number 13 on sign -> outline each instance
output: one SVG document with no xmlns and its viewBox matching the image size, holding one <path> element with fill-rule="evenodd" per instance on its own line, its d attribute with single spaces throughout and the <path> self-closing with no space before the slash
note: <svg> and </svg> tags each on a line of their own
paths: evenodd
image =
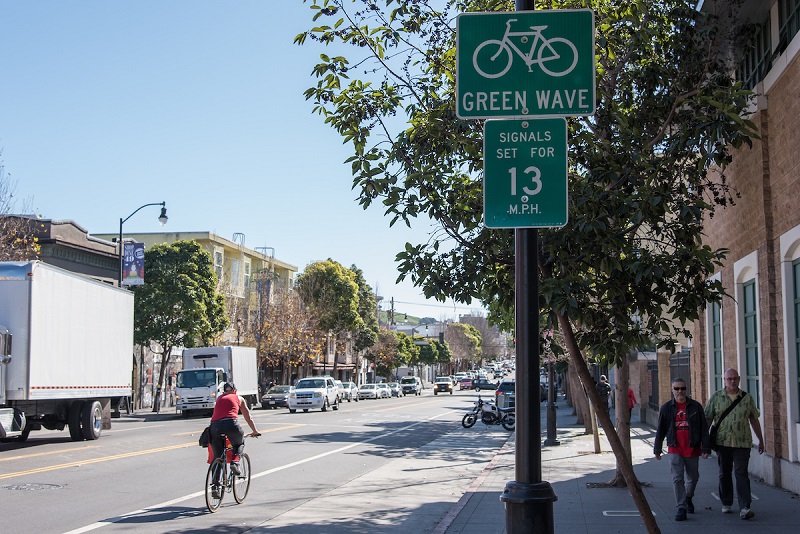
<svg viewBox="0 0 800 534">
<path fill-rule="evenodd" d="M 525 174 L 531 174 L 530 179 L 535 186 L 532 190 L 526 186 L 521 189 L 528 195 L 534 196 L 542 190 L 541 172 L 536 166 L 529 166 L 524 171 Z M 513 197 L 517 196 L 517 167 L 513 167 L 508 171 L 511 177 L 511 196 Z"/>
<path fill-rule="evenodd" d="M 567 129 L 566 120 L 562 118 L 515 120 L 486 120 L 484 134 L 484 224 L 490 228 L 524 228 L 561 227 L 567 224 Z"/>
</svg>

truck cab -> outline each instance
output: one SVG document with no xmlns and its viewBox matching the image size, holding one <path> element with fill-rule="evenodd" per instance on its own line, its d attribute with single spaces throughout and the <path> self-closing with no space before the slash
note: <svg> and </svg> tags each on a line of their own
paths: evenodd
<svg viewBox="0 0 800 534">
<path fill-rule="evenodd" d="M 226 374 L 222 368 L 199 368 L 179 371 L 176 376 L 176 408 L 187 417 L 191 410 L 213 410 L 217 397 L 222 394 L 223 388 L 226 381 Z"/>
</svg>

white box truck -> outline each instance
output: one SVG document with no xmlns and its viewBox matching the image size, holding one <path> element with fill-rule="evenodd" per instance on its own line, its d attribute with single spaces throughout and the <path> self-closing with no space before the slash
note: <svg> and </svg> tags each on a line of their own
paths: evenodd
<svg viewBox="0 0 800 534">
<path fill-rule="evenodd" d="M 98 439 L 103 429 L 110 429 L 112 409 L 118 414 L 120 403 L 129 401 L 132 390 L 133 321 L 134 307 L 132 293 L 39 261 L 24 262 L 0 262 L 0 439 L 26 440 L 31 430 L 62 430 L 67 426 L 73 441 Z"/>
<path fill-rule="evenodd" d="M 234 346 L 216 346 L 184 349 L 182 353 L 182 370 L 177 373 L 175 393 L 176 399 L 176 408 L 185 418 L 194 410 L 213 410 L 217 397 L 222 394 L 225 381 L 230 381 L 235 383 L 239 395 L 246 399 L 249 407 L 253 408 L 258 401 L 258 375 L 256 349 L 252 347 Z"/>
</svg>

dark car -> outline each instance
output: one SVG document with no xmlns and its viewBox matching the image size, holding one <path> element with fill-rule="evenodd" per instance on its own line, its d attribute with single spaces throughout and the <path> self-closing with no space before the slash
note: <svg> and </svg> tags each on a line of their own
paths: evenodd
<svg viewBox="0 0 800 534">
<path fill-rule="evenodd" d="M 495 398 L 497 406 L 503 408 L 515 406 L 515 380 L 511 379 L 512 380 L 504 380 L 499 383 L 495 391 Z"/>
<path fill-rule="evenodd" d="M 291 386 L 287 385 L 277 385 L 270 388 L 261 399 L 261 404 L 263 409 L 270 408 L 272 409 L 280 407 L 288 408 L 288 396 Z"/>
<path fill-rule="evenodd" d="M 478 378 L 473 381 L 472 386 L 475 391 L 481 391 L 482 389 L 489 390 L 496 390 L 497 384 L 486 379 Z"/>
</svg>

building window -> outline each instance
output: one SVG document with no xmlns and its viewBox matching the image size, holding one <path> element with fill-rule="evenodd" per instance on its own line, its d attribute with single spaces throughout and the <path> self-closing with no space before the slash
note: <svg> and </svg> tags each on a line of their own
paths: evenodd
<svg viewBox="0 0 800 534">
<path fill-rule="evenodd" d="M 796 391 L 800 392 L 800 258 L 792 262 L 793 295 L 794 317 L 794 341 L 793 346 L 795 354 L 796 369 Z M 800 413 L 800 398 L 798 398 L 798 413 Z"/>
<path fill-rule="evenodd" d="M 743 310 L 744 336 L 745 367 L 746 372 L 743 377 L 745 383 L 744 388 L 749 394 L 753 395 L 756 405 L 760 408 L 760 399 L 759 386 L 760 380 L 758 360 L 758 339 L 756 289 L 755 280 L 751 279 L 743 284 Z"/>
<path fill-rule="evenodd" d="M 772 57 L 772 49 L 770 33 L 770 17 L 768 16 L 762 23 L 755 26 L 752 38 L 744 51 L 742 60 L 737 71 L 737 77 L 747 89 L 754 89 L 757 84 L 763 80 L 771 67 Z"/>
<path fill-rule="evenodd" d="M 778 52 L 783 52 L 796 34 L 797 34 L 800 27 L 800 0 L 779 0 L 778 4 L 779 16 L 779 39 Z"/>
<path fill-rule="evenodd" d="M 723 364 L 722 338 L 721 308 L 719 303 L 714 302 L 711 305 L 712 345 L 714 390 L 719 390 L 723 388 L 723 377 L 724 373 Z"/>
<path fill-rule="evenodd" d="M 230 281 L 232 288 L 239 288 L 241 284 L 240 264 L 241 264 L 240 260 L 234 259 L 231 262 L 231 279 Z"/>
<path fill-rule="evenodd" d="M 215 250 L 214 255 L 214 271 L 218 278 L 218 281 L 222 281 L 223 277 L 223 254 L 221 250 Z"/>
<path fill-rule="evenodd" d="M 246 260 L 245 259 L 244 266 L 244 287 L 245 289 L 249 288 L 250 282 L 251 265 L 250 261 Z"/>
</svg>

